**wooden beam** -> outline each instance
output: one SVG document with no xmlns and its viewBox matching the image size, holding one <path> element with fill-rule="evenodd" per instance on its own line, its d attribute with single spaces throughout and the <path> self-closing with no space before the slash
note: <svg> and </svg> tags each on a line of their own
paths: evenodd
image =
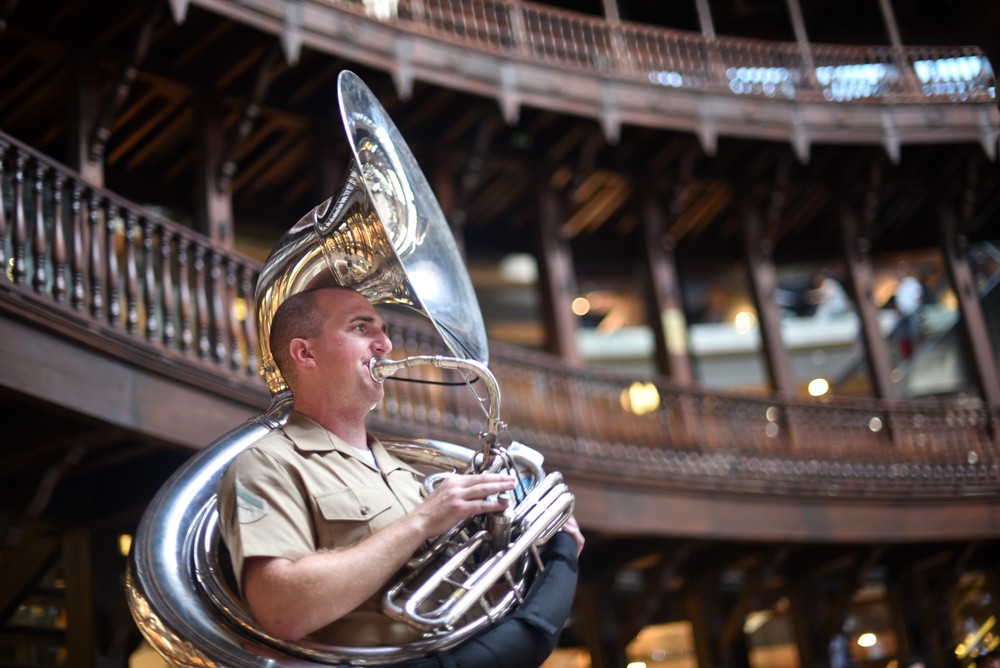
<svg viewBox="0 0 1000 668">
<path fill-rule="evenodd" d="M 131 86 L 138 71 L 138 66 L 145 57 L 151 43 L 154 30 L 164 8 L 164 2 L 152 2 L 141 25 L 134 35 L 132 46 L 122 63 L 109 92 L 102 104 L 96 119 L 87 136 L 87 150 L 90 158 L 96 160 L 103 156 L 105 147 L 112 133 L 112 127 L 119 110 L 131 91 Z"/>
<path fill-rule="evenodd" d="M 58 540 L 41 532 L 34 528 L 26 528 L 12 523 L 0 527 L 0 556 L 2 560 L 4 577 L 0 578 L 0 622 L 8 620 L 23 600 L 26 595 L 47 572 L 59 556 L 60 544 Z"/>
<path fill-rule="evenodd" d="M 538 182 L 538 232 L 540 275 L 543 309 L 545 315 L 549 352 L 560 356 L 572 363 L 580 362 L 576 340 L 578 325 L 576 318 L 571 309 L 571 301 L 579 295 L 570 245 L 561 232 L 564 210 L 561 195 L 550 186 L 547 172 Z"/>
<path fill-rule="evenodd" d="M 856 215 L 844 198 L 839 208 L 841 238 L 847 273 L 847 283 L 859 315 L 864 343 L 864 351 L 876 394 L 880 399 L 891 400 L 898 399 L 899 393 L 891 378 L 892 366 L 888 348 L 878 324 L 878 309 L 874 303 L 873 288 L 873 272 L 870 254 L 871 241 L 867 233 L 861 230 Z"/>
<path fill-rule="evenodd" d="M 951 283 L 958 300 L 962 337 L 970 357 L 970 365 L 983 400 L 994 406 L 1000 406 L 1000 376 L 997 372 L 997 360 L 993 350 L 981 303 L 978 289 L 968 255 L 969 241 L 962 231 L 953 206 L 943 193 L 935 193 L 935 205 L 938 216 L 938 229 L 945 262 Z"/>
<path fill-rule="evenodd" d="M 590 656 L 590 668 L 610 668 L 614 665 L 611 657 L 606 655 L 605 644 L 602 640 L 601 621 L 607 617 L 601 613 L 601 598 L 596 590 L 596 583 L 579 583 L 575 600 L 575 606 L 579 612 L 582 623 L 583 630 L 582 634 L 585 640 Z"/>
<path fill-rule="evenodd" d="M 660 372 L 676 381 L 680 386 L 689 387 L 695 381 L 687 341 L 688 326 L 685 319 L 680 285 L 674 252 L 675 239 L 664 232 L 667 226 L 664 206 L 648 184 L 641 194 L 643 245 L 647 285 L 647 292 L 651 316 L 650 323 L 655 338 L 657 365 Z M 682 414 L 687 417 L 690 412 L 686 411 Z"/>
<path fill-rule="evenodd" d="M 689 542 L 675 546 L 660 554 L 658 563 L 647 571 L 647 581 L 640 594 L 631 604 L 628 616 L 619 630 L 618 645 L 624 648 L 650 621 L 656 612 L 661 609 L 665 598 L 670 589 L 671 582 L 678 576 L 679 565 L 692 553 L 692 546 Z"/>
<path fill-rule="evenodd" d="M 780 547 L 774 549 L 746 572 L 746 579 L 741 593 L 729 610 L 717 642 L 717 649 L 719 656 L 728 656 L 738 647 L 745 648 L 744 631 L 747 615 L 754 610 L 759 598 L 776 571 L 788 556 L 789 547 Z"/>
<path fill-rule="evenodd" d="M 813 579 L 806 577 L 797 577 L 792 580 L 789 589 L 790 615 L 795 641 L 799 654 L 799 668 L 822 668 L 828 665 L 828 660 L 825 656 L 828 649 L 828 645 L 822 645 L 818 640 L 821 633 L 821 621 L 824 617 L 825 609 L 824 602 Z"/>
<path fill-rule="evenodd" d="M 196 182 L 196 229 L 210 237 L 212 241 L 231 249 L 234 243 L 234 235 L 232 229 L 233 214 L 231 190 L 228 183 L 220 189 L 219 168 L 224 158 L 222 111 L 212 93 L 208 90 L 199 92 L 196 102 L 197 135 Z"/>
<path fill-rule="evenodd" d="M 260 112 L 261 105 L 270 87 L 275 66 L 279 62 L 280 48 L 278 42 L 274 41 L 269 49 L 267 49 L 259 61 L 253 89 L 247 99 L 243 102 L 239 117 L 226 142 L 217 165 L 216 188 L 222 193 L 227 193 L 231 190 L 232 180 L 237 170 L 236 157 L 242 146 L 252 132 Z"/>
<path fill-rule="evenodd" d="M 772 254 L 774 246 L 765 238 L 760 216 L 746 193 L 740 203 L 745 252 L 752 295 L 757 312 L 763 350 L 772 389 L 776 392 L 790 397 L 795 393 L 788 354 L 781 337 L 779 308 L 772 297 L 777 286 L 776 272 Z"/>
<path fill-rule="evenodd" d="M 684 592 L 682 599 L 682 607 L 684 615 L 691 625 L 694 648 L 698 666 L 718 666 L 714 650 L 713 636 L 714 604 L 717 597 L 716 584 L 715 580 L 708 582 L 703 582 L 691 589 Z"/>
<path fill-rule="evenodd" d="M 98 584 L 94 580 L 94 565 L 91 528 L 83 526 L 66 532 L 63 537 L 63 567 L 66 581 L 67 651 L 73 665 L 79 668 L 96 668 L 98 664 L 97 649 L 97 641 L 99 637 L 98 616 L 95 612 L 95 600 Z"/>
<path fill-rule="evenodd" d="M 917 607 L 912 604 L 915 595 L 909 581 L 912 576 L 904 574 L 898 577 L 895 573 L 890 573 L 887 591 L 887 597 L 899 656 L 906 657 L 920 654 L 919 640 L 922 636 L 919 630 Z"/>
<path fill-rule="evenodd" d="M 857 559 L 852 568 L 848 570 L 833 602 L 829 605 L 820 642 L 829 645 L 830 640 L 841 631 L 848 613 L 853 603 L 853 598 L 855 594 L 865 583 L 868 573 L 882 555 L 883 551 L 881 547 L 876 546 L 866 550 L 862 558 Z"/>
<path fill-rule="evenodd" d="M 79 50 L 74 55 L 73 61 L 75 93 L 72 117 L 70 123 L 70 166 L 80 173 L 82 178 L 92 184 L 100 187 L 104 185 L 104 167 L 102 156 L 94 156 L 89 148 L 88 130 L 98 122 L 100 99 L 100 83 L 98 79 L 98 72 L 92 54 L 89 50 Z"/>
</svg>

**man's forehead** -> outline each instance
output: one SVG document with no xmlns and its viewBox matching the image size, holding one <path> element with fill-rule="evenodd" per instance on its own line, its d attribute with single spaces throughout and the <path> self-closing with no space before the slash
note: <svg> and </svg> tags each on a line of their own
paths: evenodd
<svg viewBox="0 0 1000 668">
<path fill-rule="evenodd" d="M 343 317 L 350 319 L 364 318 L 370 320 L 380 318 L 374 307 L 368 300 L 355 290 L 348 288 L 323 288 L 321 298 L 329 310 Z"/>
</svg>

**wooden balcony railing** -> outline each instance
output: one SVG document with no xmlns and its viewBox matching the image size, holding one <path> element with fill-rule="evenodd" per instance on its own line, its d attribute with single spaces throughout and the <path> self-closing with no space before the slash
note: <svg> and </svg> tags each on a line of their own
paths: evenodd
<svg viewBox="0 0 1000 668">
<path fill-rule="evenodd" d="M 401 97 L 408 96 L 416 79 L 497 99 L 507 123 L 516 124 L 522 105 L 597 119 L 608 141 L 617 142 L 625 124 L 695 133 L 708 153 L 715 152 L 720 135 L 790 141 L 801 161 L 808 162 L 811 146 L 818 143 L 881 144 L 895 161 L 903 144 L 978 142 L 991 160 L 996 158 L 1000 122 L 993 66 L 978 47 L 809 45 L 729 37 L 707 37 L 699 33 L 604 19 L 519 0 L 386 0 L 170 0 L 176 20 L 183 21 L 190 3 L 280 37 L 289 61 L 296 61 L 303 46 L 392 73 Z"/>
<path fill-rule="evenodd" d="M 892 103 L 958 103 L 996 100 L 994 76 L 989 62 L 978 47 L 923 47 L 858 46 L 817 44 L 804 48 L 797 44 L 727 37 L 708 38 L 692 32 L 606 20 L 528 2 L 497 0 L 471 3 L 460 0 L 400 0 L 392 18 L 422 34 L 504 56 L 658 86 L 790 100 L 838 102 L 868 100 Z M 319 0 L 319 4 L 348 9 L 371 16 L 370 3 L 359 0 Z"/>
<path fill-rule="evenodd" d="M 666 379 L 634 378 L 602 369 L 572 367 L 556 357 L 493 343 L 490 364 L 503 390 L 502 412 L 512 438 L 542 450 L 556 469 L 629 485 L 825 497 L 1000 497 L 1000 451 L 997 444 L 1000 407 L 958 402 L 886 402 L 837 399 L 828 402 L 770 396 L 742 396 L 678 387 Z M 182 365 L 219 379 L 220 392 L 235 389 L 264 402 L 267 396 L 257 372 L 253 317 L 247 315 L 260 265 L 110 192 L 87 184 L 71 171 L 0 132 L 0 256 L 5 270 L 0 278 L 0 311 L 54 325 L 69 337 L 87 335 L 99 350 L 171 375 Z M 386 382 L 386 397 L 373 414 L 373 424 L 380 430 L 473 443 L 487 420 L 469 387 Z M 389 321 L 395 357 L 441 353 L 444 349 L 432 327 L 418 320 L 395 316 Z M 448 373 L 431 368 L 422 377 Z"/>
<path fill-rule="evenodd" d="M 103 189 L 88 184 L 74 172 L 0 132 L 0 261 L 4 267 L 0 295 L 16 296 L 22 310 L 43 309 L 63 316 L 67 323 L 108 338 L 108 343 L 138 344 L 170 365 L 179 363 L 224 376 L 226 381 L 238 385 L 248 382 L 262 386 L 257 376 L 256 335 L 248 314 L 259 264 L 237 253 L 212 245 L 206 238 Z"/>
</svg>

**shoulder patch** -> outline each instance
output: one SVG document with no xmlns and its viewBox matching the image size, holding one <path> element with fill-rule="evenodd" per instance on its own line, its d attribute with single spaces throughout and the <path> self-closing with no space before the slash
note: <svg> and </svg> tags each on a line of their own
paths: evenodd
<svg viewBox="0 0 1000 668">
<path fill-rule="evenodd" d="M 237 516 L 240 524 L 247 524 L 255 522 L 266 516 L 268 512 L 267 501 L 236 484 L 235 488 L 237 511 Z"/>
</svg>

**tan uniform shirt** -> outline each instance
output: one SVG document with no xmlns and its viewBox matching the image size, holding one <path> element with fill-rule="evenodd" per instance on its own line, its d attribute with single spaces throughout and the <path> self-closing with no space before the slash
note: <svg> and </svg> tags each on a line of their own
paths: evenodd
<svg viewBox="0 0 1000 668">
<path fill-rule="evenodd" d="M 296 560 L 319 550 L 348 547 L 413 510 L 421 501 L 421 473 L 392 457 L 378 441 L 370 438 L 370 446 L 378 466 L 374 468 L 358 451 L 305 415 L 293 411 L 285 427 L 274 431 L 238 456 L 229 467 L 218 485 L 220 527 L 233 561 L 234 572 L 240 574 L 247 557 L 279 557 Z M 399 645 L 419 639 L 420 633 L 404 623 L 396 622 L 381 614 L 381 592 L 342 619 L 312 634 L 310 639 L 329 644 L 354 646 Z"/>
</svg>

